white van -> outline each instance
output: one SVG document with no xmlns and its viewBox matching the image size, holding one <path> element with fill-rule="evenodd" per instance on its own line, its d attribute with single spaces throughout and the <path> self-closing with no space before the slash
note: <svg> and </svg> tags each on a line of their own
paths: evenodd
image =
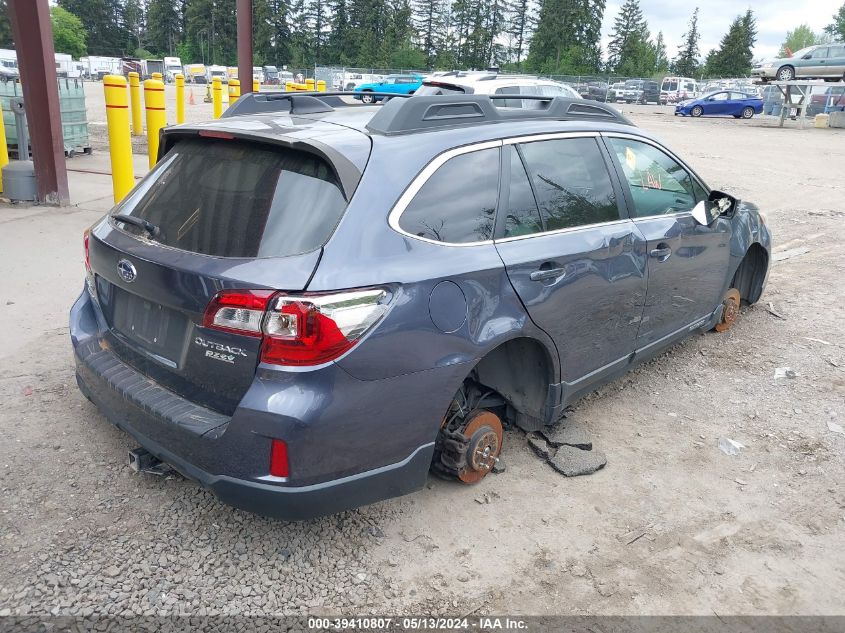
<svg viewBox="0 0 845 633">
<path fill-rule="evenodd" d="M 676 103 L 698 96 L 699 90 L 697 82 L 694 79 L 685 77 L 666 77 L 662 80 L 660 94 L 660 103 L 664 105 Z"/>
</svg>

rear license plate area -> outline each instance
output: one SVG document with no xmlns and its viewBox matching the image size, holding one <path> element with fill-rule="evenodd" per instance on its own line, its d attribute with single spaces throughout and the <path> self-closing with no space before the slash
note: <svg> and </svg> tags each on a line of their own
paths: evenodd
<svg viewBox="0 0 845 633">
<path fill-rule="evenodd" d="M 178 365 L 181 359 L 184 346 L 187 319 L 182 313 L 114 286 L 112 327 L 125 338 L 147 351 Z"/>
</svg>

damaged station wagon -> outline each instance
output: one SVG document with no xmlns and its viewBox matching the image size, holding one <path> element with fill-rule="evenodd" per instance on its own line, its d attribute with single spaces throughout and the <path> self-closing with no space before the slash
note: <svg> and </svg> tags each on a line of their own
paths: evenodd
<svg viewBox="0 0 845 633">
<path fill-rule="evenodd" d="M 567 404 L 695 332 L 731 327 L 742 304 L 758 301 L 769 273 L 770 234 L 763 214 L 750 204 L 709 188 L 687 164 L 608 105 L 558 97 L 536 97 L 541 109 L 497 107 L 497 96 L 465 95 L 395 97 L 381 107 L 350 104 L 338 94 L 261 95 L 244 96 L 218 121 L 165 128 L 157 164 L 126 198 L 84 235 L 87 282 L 69 317 L 79 388 L 109 420 L 135 438 L 150 460 L 161 460 L 211 490 L 225 503 L 264 515 L 296 520 L 348 509 L 421 489 L 430 470 L 470 484 L 490 473 L 502 449 L 503 427 L 536 430 L 559 419 Z"/>
</svg>

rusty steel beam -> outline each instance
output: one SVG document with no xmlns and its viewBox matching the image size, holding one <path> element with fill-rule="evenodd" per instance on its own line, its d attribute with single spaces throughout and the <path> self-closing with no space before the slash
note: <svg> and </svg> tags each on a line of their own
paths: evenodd
<svg viewBox="0 0 845 633">
<path fill-rule="evenodd" d="M 15 43 L 34 163 L 37 201 L 43 203 L 64 206 L 69 204 L 68 180 L 66 171 L 54 48 L 48 0 L 9 0 L 7 4 Z"/>
<path fill-rule="evenodd" d="M 252 0 L 237 0 L 236 8 L 237 30 L 238 74 L 241 87 L 241 95 L 252 91 L 253 45 Z"/>
</svg>

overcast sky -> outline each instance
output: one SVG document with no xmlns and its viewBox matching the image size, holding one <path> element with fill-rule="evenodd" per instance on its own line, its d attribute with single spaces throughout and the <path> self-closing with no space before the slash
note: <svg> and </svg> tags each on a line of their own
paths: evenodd
<svg viewBox="0 0 845 633">
<path fill-rule="evenodd" d="M 802 23 L 807 23 L 815 31 L 819 31 L 832 22 L 832 18 L 844 0 L 744 0 L 701 0 L 699 5 L 700 52 L 703 58 L 711 49 L 716 48 L 735 16 L 751 8 L 756 18 L 758 33 L 754 52 L 755 58 L 776 56 L 787 31 Z M 640 4 L 653 36 L 659 31 L 663 31 L 669 58 L 675 58 L 682 36 L 687 30 L 688 23 L 696 3 L 676 0 L 641 0 Z M 624 0 L 608 0 L 604 17 L 602 45 L 606 48 L 613 23 Z"/>
</svg>

